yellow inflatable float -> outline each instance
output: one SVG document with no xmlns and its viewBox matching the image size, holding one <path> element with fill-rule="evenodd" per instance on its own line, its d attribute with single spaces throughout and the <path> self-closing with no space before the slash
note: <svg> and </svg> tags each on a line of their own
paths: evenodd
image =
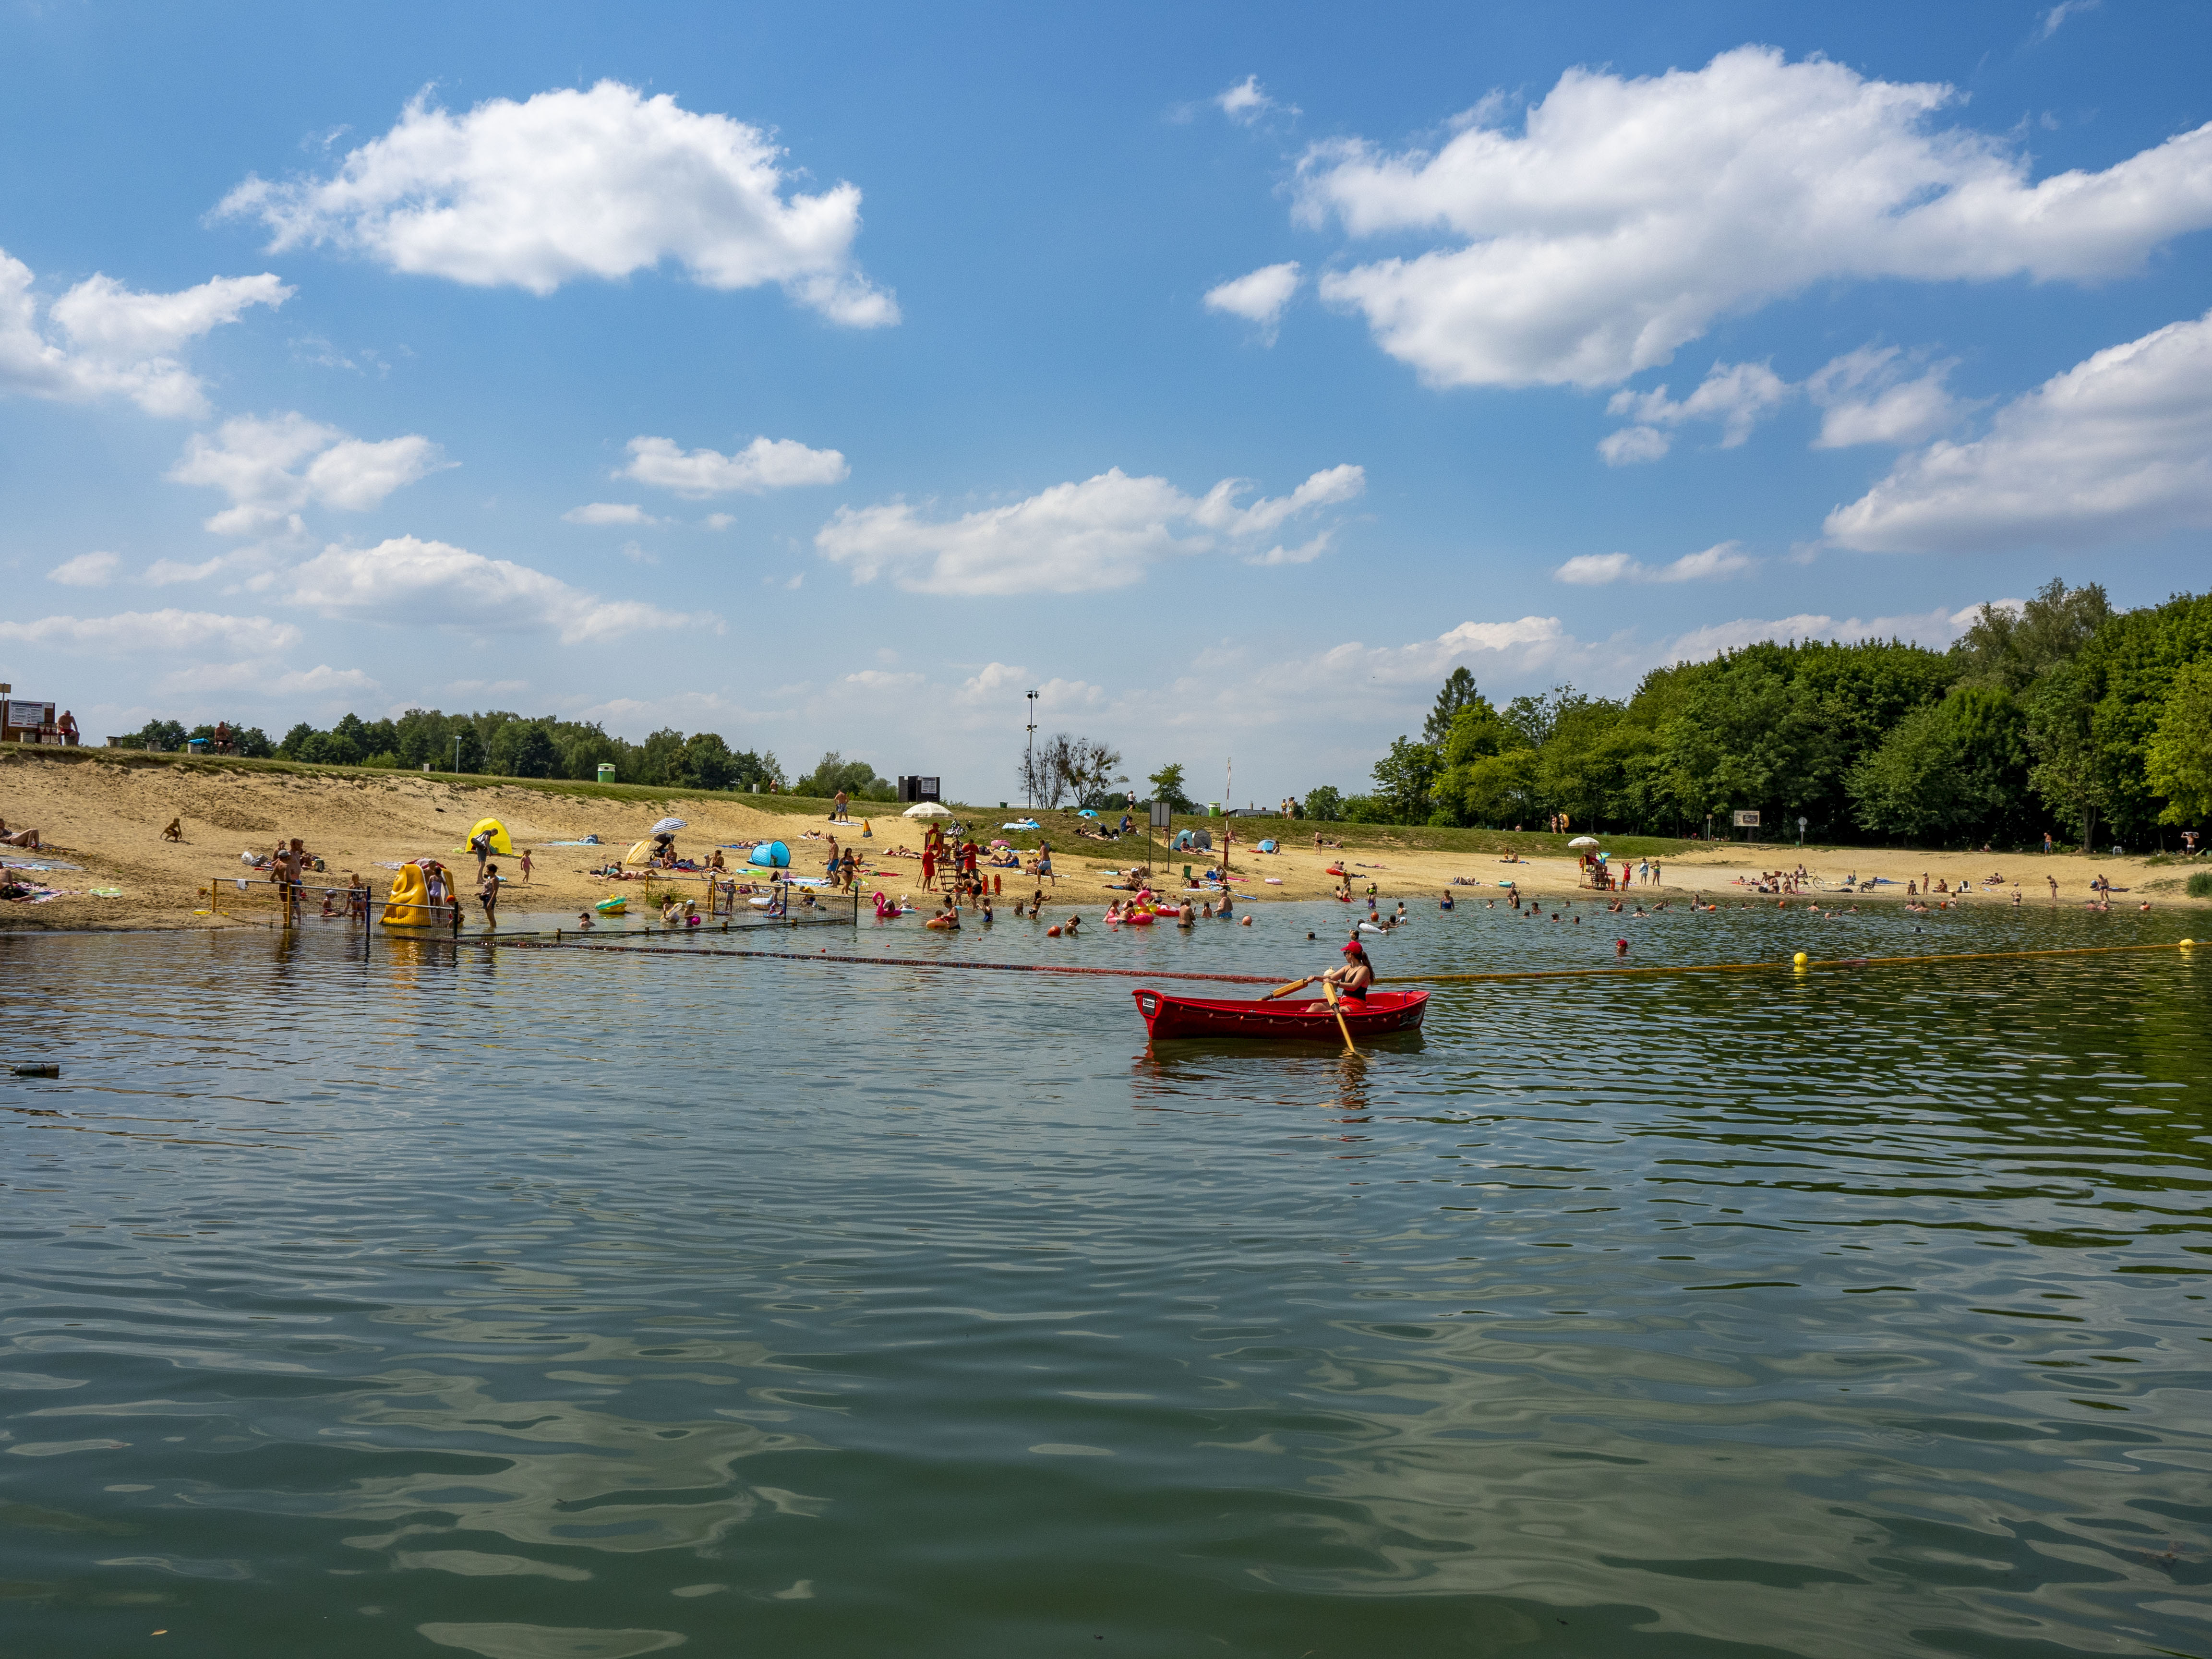
<svg viewBox="0 0 2212 1659">
<path fill-rule="evenodd" d="M 505 856 L 515 856 L 516 853 L 503 823 L 495 818 L 487 818 L 480 821 L 471 829 L 466 838 L 467 843 L 473 843 L 478 836 L 490 832 L 489 851 L 494 854 Z M 456 854 L 472 853 L 474 849 L 471 844 L 453 849 Z"/>
</svg>

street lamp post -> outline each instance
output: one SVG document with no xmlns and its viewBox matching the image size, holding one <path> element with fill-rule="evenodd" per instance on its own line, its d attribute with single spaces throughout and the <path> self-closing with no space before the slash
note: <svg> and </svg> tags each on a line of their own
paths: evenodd
<svg viewBox="0 0 2212 1659">
<path fill-rule="evenodd" d="M 454 761 L 453 769 L 457 775 L 459 771 L 459 763 L 462 738 L 457 734 L 454 738 Z"/>
<path fill-rule="evenodd" d="M 1036 718 L 1039 692 L 1033 689 L 1025 693 L 1029 706 L 1026 743 L 1025 781 L 1028 810 L 1033 814 L 1035 781 L 1034 759 L 1034 733 L 1037 727 Z"/>
</svg>

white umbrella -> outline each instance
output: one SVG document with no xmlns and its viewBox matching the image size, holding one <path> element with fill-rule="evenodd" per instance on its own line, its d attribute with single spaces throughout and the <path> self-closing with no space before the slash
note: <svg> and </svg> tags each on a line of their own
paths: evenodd
<svg viewBox="0 0 2212 1659">
<path fill-rule="evenodd" d="M 673 817 L 667 817 L 657 821 L 649 833 L 655 836 L 666 834 L 670 835 L 688 826 L 687 821 Z"/>
<path fill-rule="evenodd" d="M 907 810 L 902 816 L 911 818 L 952 817 L 952 814 L 950 809 L 937 802 L 924 801 L 916 803 Z"/>
<path fill-rule="evenodd" d="M 1589 836 L 1579 836 L 1570 841 L 1568 845 L 1571 849 L 1597 848 L 1601 843 L 1595 838 Z"/>
</svg>

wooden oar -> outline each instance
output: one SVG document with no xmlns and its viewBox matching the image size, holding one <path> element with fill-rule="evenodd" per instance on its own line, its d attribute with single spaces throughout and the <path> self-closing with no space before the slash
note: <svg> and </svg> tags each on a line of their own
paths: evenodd
<svg viewBox="0 0 2212 1659">
<path fill-rule="evenodd" d="M 1314 977 L 1309 977 L 1280 986 L 1265 994 L 1260 1000 L 1273 1000 L 1301 989 L 1315 982 Z"/>
<path fill-rule="evenodd" d="M 1347 1051 L 1357 1053 L 1341 1006 L 1336 987 L 1324 978 L 1322 982 L 1325 998 L 1334 1013 L 1343 1036 Z"/>
</svg>

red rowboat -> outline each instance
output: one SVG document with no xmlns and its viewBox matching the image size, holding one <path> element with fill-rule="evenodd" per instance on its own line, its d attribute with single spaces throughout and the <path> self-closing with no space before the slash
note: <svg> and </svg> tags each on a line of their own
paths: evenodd
<svg viewBox="0 0 2212 1659">
<path fill-rule="evenodd" d="M 1302 996 L 1279 1002 L 1189 998 L 1139 988 L 1132 993 L 1152 1039 L 1204 1036 L 1263 1037 L 1342 1042 L 1342 1035 L 1334 1014 Z M 1419 1030 L 1425 1015 L 1428 992 L 1373 992 L 1363 1001 L 1346 998 L 1342 1004 L 1346 1025 L 1354 1037 Z"/>
</svg>

